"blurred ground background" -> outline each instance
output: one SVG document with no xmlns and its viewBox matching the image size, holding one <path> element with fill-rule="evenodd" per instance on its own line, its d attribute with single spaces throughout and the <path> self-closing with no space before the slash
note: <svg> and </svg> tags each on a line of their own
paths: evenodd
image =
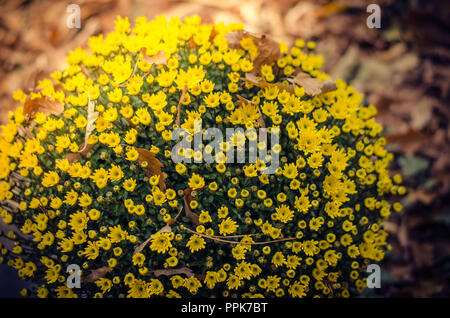
<svg viewBox="0 0 450 318">
<path fill-rule="evenodd" d="M 140 14 L 152 18 L 161 14 L 181 17 L 198 14 L 206 21 L 243 22 L 248 31 L 269 34 L 276 39 L 292 43 L 297 38 L 317 41 L 317 51 L 325 57 L 324 69 L 335 77 L 344 79 L 366 95 L 366 101 L 377 106 L 379 110 L 378 121 L 384 124 L 391 149 L 397 154 L 393 170 L 402 172 L 409 192 L 404 200 L 405 212 L 390 219 L 386 226 L 391 234 L 390 241 L 393 248 L 382 264 L 382 289 L 368 291 L 364 296 L 375 297 L 450 297 L 450 248 L 449 235 L 450 225 L 449 192 L 450 187 L 449 150 L 449 120 L 450 36 L 450 1 L 362 0 L 307 0 L 303 1 L 233 0 L 209 1 L 203 0 L 167 1 L 160 0 L 28 1 L 20 0 L 0 1 L 0 124 L 5 123 L 7 112 L 17 106 L 10 96 L 18 87 L 26 91 L 36 86 L 37 81 L 64 65 L 64 56 L 72 49 L 85 46 L 90 35 L 112 31 L 116 15 L 128 16 L 132 22 Z M 16 296 L 22 285 L 15 282 L 15 274 L 3 265 L 0 269 L 0 297 Z M 370 29 L 366 26 L 367 6 L 371 2 L 381 6 L 381 29 Z M 68 29 L 66 8 L 71 2 L 81 6 L 81 29 Z"/>
</svg>

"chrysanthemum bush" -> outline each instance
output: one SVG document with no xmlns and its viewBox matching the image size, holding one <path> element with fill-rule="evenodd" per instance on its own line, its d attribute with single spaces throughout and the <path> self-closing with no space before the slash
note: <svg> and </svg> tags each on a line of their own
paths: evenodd
<svg viewBox="0 0 450 318">
<path fill-rule="evenodd" d="M 381 125 L 375 122 L 376 107 L 364 105 L 363 96 L 341 80 L 333 80 L 320 70 L 322 57 L 312 54 L 314 43 L 297 40 L 292 48 L 263 36 L 246 33 L 240 24 L 202 25 L 199 17 L 190 17 L 183 21 L 161 17 L 149 22 L 144 17 L 138 18 L 132 30 L 127 19 L 117 18 L 113 34 L 93 36 L 88 42 L 89 50 L 76 49 L 67 56 L 68 67 L 39 82 L 37 89 L 27 94 L 19 90 L 13 97 L 24 104 L 9 114 L 9 123 L 2 127 L 0 142 L 0 214 L 9 229 L 2 232 L 0 261 L 16 269 L 20 277 L 34 282 L 35 288 L 27 292 L 41 297 L 190 297 L 194 296 L 211 297 L 347 297 L 365 290 L 368 265 L 382 260 L 388 247 L 382 222 L 402 206 L 393 197 L 405 193 L 400 175 L 390 176 L 388 166 L 394 156 L 386 150 Z M 266 128 L 273 134 L 278 126 L 279 145 L 258 140 L 258 148 L 267 150 L 269 155 L 254 162 L 234 163 L 217 153 L 215 163 L 174 163 L 171 153 L 178 140 L 172 140 L 172 132 L 180 126 L 193 134 L 195 120 L 202 120 L 202 129 L 214 127 L 223 131 L 227 128 Z M 247 149 L 256 135 L 238 132 L 221 143 L 221 149 Z M 81 288 L 70 288 L 66 282 L 77 274 L 66 270 L 71 263 L 81 267 Z M 186 158 L 200 159 L 214 149 L 205 144 L 200 151 L 178 151 Z M 279 155 L 279 167 L 274 174 L 265 174 L 266 160 Z"/>
</svg>

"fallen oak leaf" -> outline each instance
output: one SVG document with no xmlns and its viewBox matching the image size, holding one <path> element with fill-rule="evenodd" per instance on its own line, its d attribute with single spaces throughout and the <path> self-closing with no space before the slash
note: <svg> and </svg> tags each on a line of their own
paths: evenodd
<svg viewBox="0 0 450 318">
<path fill-rule="evenodd" d="M 166 176 L 165 175 L 162 171 L 163 164 L 157 159 L 154 153 L 148 150 L 141 148 L 135 148 L 139 154 L 138 160 L 139 164 L 142 164 L 143 162 L 147 162 L 147 167 L 145 167 L 145 172 L 148 177 L 151 177 L 155 175 L 159 175 L 160 177 L 159 182 L 159 186 L 162 191 L 165 191 L 166 187 L 165 180 Z"/>
<path fill-rule="evenodd" d="M 61 114 L 64 110 L 64 105 L 58 101 L 54 100 L 47 96 L 39 97 L 40 98 L 28 99 L 24 104 L 24 109 L 23 111 L 25 115 L 32 116 L 37 113 L 42 112 L 47 116 L 51 114 L 57 116 Z"/>
<path fill-rule="evenodd" d="M 103 277 L 111 270 L 109 267 L 105 266 L 100 268 L 91 270 L 91 273 L 88 275 L 80 278 L 81 283 L 89 283 L 94 282 L 98 279 Z"/>
<path fill-rule="evenodd" d="M 158 277 L 162 275 L 167 276 L 171 276 L 179 274 L 184 274 L 188 277 L 194 276 L 194 274 L 191 269 L 186 267 L 181 267 L 183 268 L 170 269 L 166 269 L 156 270 L 150 271 L 157 277 Z"/>
</svg>

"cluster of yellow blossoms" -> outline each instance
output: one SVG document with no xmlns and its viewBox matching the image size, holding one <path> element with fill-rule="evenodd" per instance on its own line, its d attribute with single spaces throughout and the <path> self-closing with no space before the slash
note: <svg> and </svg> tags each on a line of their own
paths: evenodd
<svg viewBox="0 0 450 318">
<path fill-rule="evenodd" d="M 384 149 L 386 139 L 379 136 L 383 128 L 375 122 L 376 107 L 363 105 L 363 96 L 342 81 L 335 80 L 335 90 L 309 95 L 306 88 L 289 82 L 299 70 L 323 82 L 330 76 L 319 71 L 323 59 L 311 53 L 315 43 L 300 40 L 290 49 L 283 43 L 277 44 L 280 53 L 275 60 L 258 62 L 268 49 L 257 44 L 254 37 L 241 33 L 237 48 L 228 35 L 243 32 L 240 24 L 202 25 L 199 17 L 186 18 L 184 23 L 161 16 L 150 22 L 141 16 L 131 30 L 128 19 L 118 18 L 114 33 L 89 38 L 89 52 L 77 48 L 66 57 L 69 67 L 40 82 L 36 91 L 26 94 L 19 90 L 13 97 L 25 104 L 9 114 L 9 123 L 2 127 L 0 138 L 0 215 L 3 222 L 16 226 L 2 233 L 0 260 L 16 269 L 20 277 L 35 281 L 37 297 L 113 296 L 118 297 L 187 297 L 191 296 L 246 297 L 347 297 L 364 290 L 366 265 L 382 260 L 388 247 L 382 223 L 393 211 L 401 211 L 401 204 L 387 202 L 387 196 L 405 194 L 400 174 L 390 178 L 387 167 L 393 156 Z M 269 130 L 279 126 L 280 143 L 271 147 L 268 152 L 279 154 L 280 164 L 274 175 L 264 174 L 264 163 L 173 163 L 170 153 L 177 141 L 172 139 L 172 131 L 180 126 L 193 134 L 196 120 L 202 119 L 204 129 L 216 127 L 223 131 L 228 127 L 258 128 L 262 121 Z M 81 269 L 81 288 L 68 288 L 69 264 L 78 264 Z M 254 136 L 237 133 L 221 147 L 244 147 Z M 201 159 L 202 152 L 182 151 L 186 158 Z M 95 106 L 95 117 L 88 109 L 92 102 Z"/>
</svg>

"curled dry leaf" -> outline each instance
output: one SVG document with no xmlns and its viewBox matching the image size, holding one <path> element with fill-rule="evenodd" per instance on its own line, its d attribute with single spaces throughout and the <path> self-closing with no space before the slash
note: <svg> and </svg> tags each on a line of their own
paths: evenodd
<svg viewBox="0 0 450 318">
<path fill-rule="evenodd" d="M 327 79 L 323 82 L 322 93 L 324 93 L 336 90 L 337 89 L 336 85 L 333 80 L 329 79 Z"/>
<path fill-rule="evenodd" d="M 194 274 L 191 269 L 186 267 L 182 267 L 182 268 L 171 269 L 167 269 L 155 270 L 151 272 L 157 277 L 162 276 L 160 275 L 169 276 L 180 274 L 184 274 L 188 277 L 194 276 Z"/>
<path fill-rule="evenodd" d="M 47 96 L 33 99 L 28 99 L 24 104 L 24 115 L 32 116 L 37 113 L 41 112 L 47 115 L 52 114 L 56 116 L 60 115 L 64 110 L 64 105 L 58 101 L 54 100 Z"/>
<path fill-rule="evenodd" d="M 85 145 L 84 144 L 80 147 L 84 150 L 77 152 L 79 153 L 72 153 L 68 154 L 65 156 L 66 158 L 69 162 L 71 164 L 74 162 L 81 160 L 82 157 L 88 154 L 93 147 L 94 146 L 93 144 L 89 144 Z"/>
<path fill-rule="evenodd" d="M 159 230 L 158 233 L 168 233 L 172 232 L 172 229 L 170 225 L 168 224 L 167 224 Z"/>
<path fill-rule="evenodd" d="M 181 113 L 181 108 L 182 102 L 188 89 L 186 85 L 185 86 L 180 97 L 180 99 L 178 103 L 177 108 L 176 125 L 179 126 L 180 126 L 180 122 L 181 118 L 180 119 Z"/>
<path fill-rule="evenodd" d="M 164 51 L 159 51 L 156 55 L 150 56 L 149 57 L 146 53 L 146 48 L 141 48 L 141 52 L 143 56 L 143 60 L 150 64 L 160 65 L 164 65 L 167 64 L 167 58 Z"/>
<path fill-rule="evenodd" d="M 136 247 L 134 251 L 134 254 L 141 252 L 145 247 L 151 240 L 151 235 L 148 239 Z M 168 233 L 172 232 L 172 229 L 170 225 L 172 223 L 167 223 L 165 226 L 160 229 L 157 233 Z"/>
<path fill-rule="evenodd" d="M 151 240 L 151 235 L 148 239 L 136 247 L 134 251 L 134 254 L 139 253 L 140 253 Z"/>
<path fill-rule="evenodd" d="M 281 91 L 286 91 L 290 93 L 294 93 L 294 85 L 286 85 L 280 82 L 276 83 L 269 83 L 260 77 L 252 73 L 246 73 L 244 78 L 241 79 L 244 80 L 248 82 L 257 87 L 262 88 L 270 87 L 274 86 L 278 87 Z"/>
<path fill-rule="evenodd" d="M 170 219 L 167 223 L 169 225 L 170 225 L 174 224 L 177 220 L 177 219 L 181 213 L 183 209 L 183 207 L 181 207 L 178 213 L 175 217 Z"/>
<path fill-rule="evenodd" d="M 192 189 L 188 188 L 184 190 L 184 207 L 186 216 L 191 220 L 194 225 L 198 225 L 199 223 L 199 216 L 191 210 L 190 205 L 191 200 L 192 202 L 192 197 L 191 195 Z"/>
<path fill-rule="evenodd" d="M 76 161 L 79 161 L 85 155 L 90 152 L 94 145 L 88 143 L 89 137 L 95 128 L 95 121 L 97 120 L 99 113 L 95 111 L 95 103 L 90 100 L 90 96 L 88 95 L 89 98 L 88 105 L 87 124 L 85 134 L 85 139 L 84 143 L 80 146 L 80 150 L 76 153 L 66 154 L 66 158 L 69 162 L 71 164 Z"/>
<path fill-rule="evenodd" d="M 139 156 L 138 161 L 140 165 L 143 162 L 147 162 L 148 164 L 146 168 L 145 167 L 145 172 L 148 177 L 151 177 L 155 175 L 159 175 L 160 177 L 159 182 L 159 186 L 162 191 L 165 191 L 166 188 L 165 181 L 166 176 L 165 175 L 162 171 L 163 164 L 157 159 L 154 153 L 148 150 L 141 148 L 136 148 L 139 154 Z"/>
<path fill-rule="evenodd" d="M 80 153 L 84 152 L 88 145 L 88 143 L 89 137 L 95 128 L 95 121 L 97 120 L 99 113 L 95 111 L 95 103 L 90 99 L 90 95 L 88 95 L 89 99 L 88 103 L 88 107 L 87 122 L 85 134 L 85 140 L 83 146 L 79 151 Z"/>
<path fill-rule="evenodd" d="M 427 192 L 422 189 L 417 190 L 413 189 L 408 189 L 408 194 L 406 198 L 412 201 L 413 202 L 419 201 L 426 205 L 427 205 L 431 204 L 434 200 L 436 198 L 437 194 L 436 192 L 431 193 Z"/>
<path fill-rule="evenodd" d="M 228 46 L 232 49 L 239 49 L 240 47 L 240 42 L 243 37 L 247 37 L 248 36 L 253 38 L 253 36 L 242 30 L 240 30 L 236 31 L 230 32 L 223 36 L 227 39 L 227 42 Z"/>
<path fill-rule="evenodd" d="M 264 34 L 256 42 L 259 48 L 259 54 L 253 61 L 253 69 L 251 73 L 260 74 L 261 66 L 265 64 L 269 65 L 277 61 L 280 56 L 280 48 L 279 43 L 273 40 L 268 36 Z"/>
<path fill-rule="evenodd" d="M 332 80 L 328 79 L 324 82 L 321 82 L 319 79 L 311 77 L 309 74 L 302 71 L 299 71 L 294 78 L 287 79 L 292 83 L 296 84 L 296 85 L 304 87 L 306 95 L 314 96 L 331 91 L 336 89 L 336 86 Z"/>
<path fill-rule="evenodd" d="M 193 38 L 191 37 L 189 41 L 187 43 L 188 47 L 192 49 L 195 49 L 197 46 Z"/>
<path fill-rule="evenodd" d="M 238 103 L 241 104 L 243 103 L 255 105 L 257 109 L 260 116 L 259 117 L 257 121 L 260 127 L 265 128 L 267 128 L 266 127 L 263 116 L 258 105 L 255 104 L 251 101 L 239 95 L 237 95 L 238 99 L 239 99 Z"/>
<path fill-rule="evenodd" d="M 18 131 L 18 133 L 21 137 L 25 137 L 30 139 L 35 137 L 34 136 L 30 129 L 26 127 L 20 126 L 17 127 Z M 32 125 L 34 123 L 33 121 Z"/>
<path fill-rule="evenodd" d="M 94 282 L 100 278 L 104 277 L 111 269 L 109 267 L 105 266 L 100 268 L 91 270 L 91 272 L 89 275 L 82 277 L 81 278 L 81 283 L 89 283 Z"/>
<path fill-rule="evenodd" d="M 137 129 L 137 126 L 134 124 L 133 123 L 129 118 L 125 118 L 125 119 L 130 126 L 135 129 Z"/>
<path fill-rule="evenodd" d="M 256 86 L 263 88 L 269 85 L 269 83 L 268 83 L 260 77 L 252 73 L 246 73 L 245 76 L 244 80 Z"/>
<path fill-rule="evenodd" d="M 256 75 L 260 75 L 260 70 L 262 65 L 267 64 L 271 64 L 277 61 L 280 56 L 280 48 L 279 43 L 273 40 L 266 34 L 259 35 L 240 30 L 228 33 L 224 36 L 227 40 L 228 46 L 233 49 L 239 49 L 242 38 L 252 38 L 259 49 L 259 53 L 253 61 L 253 69 L 251 73 Z"/>
</svg>

